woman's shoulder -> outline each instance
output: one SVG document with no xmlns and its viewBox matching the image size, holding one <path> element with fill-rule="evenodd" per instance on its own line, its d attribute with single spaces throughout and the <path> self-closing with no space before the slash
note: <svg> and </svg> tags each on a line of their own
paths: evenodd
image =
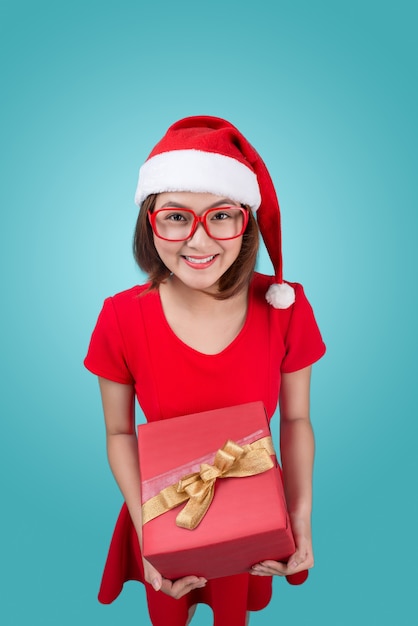
<svg viewBox="0 0 418 626">
<path fill-rule="evenodd" d="M 252 282 L 253 293 L 261 299 L 267 304 L 265 297 L 266 292 L 271 285 L 275 283 L 276 280 L 274 275 L 270 275 L 264 274 L 258 272 L 254 272 Z M 304 297 L 304 290 L 302 285 L 298 282 L 284 281 L 294 289 L 295 293 L 295 301 Z M 270 305 L 267 306 L 274 311 L 285 311 L 288 309 L 276 309 Z M 288 308 L 291 309 L 293 305 Z"/>
<path fill-rule="evenodd" d="M 158 292 L 149 290 L 150 283 L 140 285 L 136 285 L 132 287 L 116 293 L 106 298 L 104 302 L 104 308 L 112 308 L 118 317 L 122 315 L 137 313 L 138 307 L 143 301 L 154 300 Z"/>
<path fill-rule="evenodd" d="M 270 286 L 276 282 L 275 276 L 258 273 L 254 273 L 253 278 L 251 292 L 252 307 L 262 315 L 267 315 L 271 322 L 278 323 L 282 329 L 287 327 L 290 323 L 292 319 L 297 320 L 301 319 L 306 315 L 310 316 L 313 312 L 309 301 L 306 296 L 304 288 L 300 282 L 284 281 L 294 289 L 295 295 L 294 302 L 289 306 L 285 308 L 276 308 L 267 302 L 266 295 Z"/>
<path fill-rule="evenodd" d="M 134 299 L 138 296 L 142 294 L 149 288 L 149 284 L 135 285 L 127 289 L 118 292 L 108 297 L 114 301 L 123 302 L 128 302 Z"/>
</svg>

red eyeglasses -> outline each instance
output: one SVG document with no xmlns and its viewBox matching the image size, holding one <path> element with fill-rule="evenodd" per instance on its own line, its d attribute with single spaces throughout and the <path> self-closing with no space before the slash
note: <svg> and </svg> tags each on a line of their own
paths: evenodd
<svg viewBox="0 0 418 626">
<path fill-rule="evenodd" d="M 157 237 L 169 241 L 183 241 L 192 238 L 200 222 L 211 238 L 218 240 L 229 240 L 242 236 L 247 226 L 249 217 L 248 210 L 237 206 L 224 206 L 208 210 L 199 217 L 192 209 L 173 207 L 167 207 L 148 213 L 153 232 Z"/>
</svg>

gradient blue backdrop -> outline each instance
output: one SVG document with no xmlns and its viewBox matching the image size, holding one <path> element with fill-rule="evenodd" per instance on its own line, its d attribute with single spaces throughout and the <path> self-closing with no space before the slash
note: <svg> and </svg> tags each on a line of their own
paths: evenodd
<svg viewBox="0 0 418 626">
<path fill-rule="evenodd" d="M 417 74 L 417 4 L 413 1 L 336 0 L 169 2 L 76 0 L 0 1 L 1 87 L 1 268 L 2 274 L 1 401 L 1 623 L 10 626 L 149 624 L 142 587 L 131 582 L 113 606 L 98 605 L 96 593 L 111 531 L 121 499 L 107 466 L 101 409 L 96 381 L 81 367 L 89 338 L 104 297 L 143 280 L 131 257 L 131 240 L 136 214 L 133 199 L 138 167 L 168 126 L 177 119 L 194 113 L 224 116 L 236 124 L 262 154 L 275 181 L 283 213 L 285 277 L 304 283 L 328 347 L 327 357 L 314 368 L 312 410 L 317 440 L 314 519 L 316 566 L 306 586 L 297 589 L 275 579 L 275 597 L 268 609 L 252 618 L 252 626 L 283 623 L 329 626 L 414 624 L 416 584 L 416 386 Z M 200 608 L 195 626 L 210 625 L 209 609 Z M 268 258 L 262 253 L 259 268 L 270 272 Z"/>
</svg>

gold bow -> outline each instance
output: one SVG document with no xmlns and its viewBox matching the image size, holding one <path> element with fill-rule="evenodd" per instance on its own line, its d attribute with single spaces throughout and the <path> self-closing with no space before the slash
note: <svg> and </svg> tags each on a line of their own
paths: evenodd
<svg viewBox="0 0 418 626">
<path fill-rule="evenodd" d="M 275 465 L 270 456 L 275 454 L 271 437 L 265 437 L 242 447 L 230 440 L 217 452 L 212 465 L 204 463 L 200 466 L 200 471 L 184 476 L 176 484 L 168 486 L 144 503 L 142 508 L 143 518 L 143 524 L 187 501 L 186 506 L 181 510 L 176 519 L 177 526 L 188 529 L 196 528 L 206 513 L 213 499 L 215 483 L 218 478 L 243 477 L 259 474 L 266 471 Z"/>
</svg>

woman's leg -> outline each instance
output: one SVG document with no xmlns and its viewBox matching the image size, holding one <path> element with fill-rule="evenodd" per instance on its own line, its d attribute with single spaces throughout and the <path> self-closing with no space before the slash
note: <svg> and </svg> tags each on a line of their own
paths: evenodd
<svg viewBox="0 0 418 626">
<path fill-rule="evenodd" d="M 190 623 L 196 610 L 196 604 L 190 607 L 188 613 L 188 618 L 186 622 L 185 626 L 188 626 Z"/>
<path fill-rule="evenodd" d="M 192 605 L 189 609 L 188 618 L 185 626 L 188 626 L 190 623 L 195 613 L 196 609 L 196 605 Z M 246 615 L 246 623 L 245 621 L 246 626 L 250 625 L 249 624 L 250 612 L 247 612 Z"/>
</svg>

